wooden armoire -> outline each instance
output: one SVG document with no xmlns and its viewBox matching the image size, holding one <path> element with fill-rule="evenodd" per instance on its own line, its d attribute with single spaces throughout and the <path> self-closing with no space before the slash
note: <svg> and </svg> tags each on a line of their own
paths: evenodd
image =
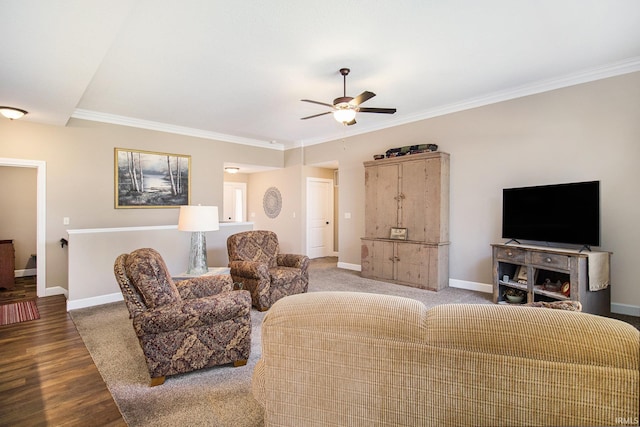
<svg viewBox="0 0 640 427">
<path fill-rule="evenodd" d="M 448 287 L 449 273 L 449 154 L 441 152 L 428 152 L 365 162 L 365 235 L 361 240 L 361 271 L 363 277 L 382 280 L 436 291 Z"/>
</svg>

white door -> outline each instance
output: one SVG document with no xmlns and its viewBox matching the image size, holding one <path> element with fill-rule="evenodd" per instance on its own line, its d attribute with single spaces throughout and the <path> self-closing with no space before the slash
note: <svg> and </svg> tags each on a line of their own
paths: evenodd
<svg viewBox="0 0 640 427">
<path fill-rule="evenodd" d="M 246 221 L 246 183 L 234 182 L 224 182 L 223 201 L 223 221 L 243 222 Z"/>
<path fill-rule="evenodd" d="M 307 254 L 311 259 L 315 258 L 333 255 L 333 181 L 329 179 L 315 178 L 307 178 Z"/>
</svg>

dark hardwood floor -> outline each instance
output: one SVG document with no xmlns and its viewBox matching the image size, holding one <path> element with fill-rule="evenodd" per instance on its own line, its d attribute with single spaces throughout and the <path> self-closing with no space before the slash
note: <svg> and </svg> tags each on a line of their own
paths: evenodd
<svg viewBox="0 0 640 427">
<path fill-rule="evenodd" d="M 66 300 L 63 295 L 35 298 L 41 319 L 25 322 L 0 326 L 0 426 L 127 426 L 66 310 Z M 0 298 L 0 303 L 10 302 Z"/>
<path fill-rule="evenodd" d="M 0 304 L 12 303 L 20 301 L 37 299 L 36 276 L 28 276 L 26 277 L 19 277 L 15 278 L 14 287 L 13 289 L 0 288 Z"/>
</svg>

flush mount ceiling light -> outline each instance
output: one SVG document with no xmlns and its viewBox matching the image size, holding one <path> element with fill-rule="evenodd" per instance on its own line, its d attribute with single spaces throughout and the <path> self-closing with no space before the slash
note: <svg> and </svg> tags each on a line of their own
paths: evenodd
<svg viewBox="0 0 640 427">
<path fill-rule="evenodd" d="M 27 114 L 28 114 L 28 112 L 24 110 L 16 108 L 3 106 L 0 106 L 0 114 L 1 114 L 5 117 L 11 120 L 18 119 L 22 117 Z"/>
<path fill-rule="evenodd" d="M 235 174 L 239 172 L 239 168 L 237 167 L 226 167 L 225 170 L 225 172 L 232 174 Z"/>
</svg>

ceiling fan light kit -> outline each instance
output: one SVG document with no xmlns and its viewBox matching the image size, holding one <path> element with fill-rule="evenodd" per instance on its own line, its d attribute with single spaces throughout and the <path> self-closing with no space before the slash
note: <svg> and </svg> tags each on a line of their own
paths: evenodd
<svg viewBox="0 0 640 427">
<path fill-rule="evenodd" d="M 396 112 L 396 108 L 376 108 L 370 107 L 368 108 L 360 107 L 361 104 L 377 95 L 371 91 L 366 91 L 354 98 L 346 96 L 346 77 L 350 72 L 350 68 L 341 68 L 339 71 L 343 78 L 343 96 L 334 99 L 333 104 L 305 99 L 300 101 L 317 104 L 332 108 L 333 110 L 301 118 L 303 120 L 321 116 L 329 114 L 333 114 L 335 120 L 346 125 L 352 125 L 356 123 L 355 117 L 357 112 L 370 113 L 393 114 Z"/>
<path fill-rule="evenodd" d="M 347 124 L 351 122 L 355 119 L 356 113 L 355 109 L 341 108 L 334 111 L 333 115 L 336 121 L 341 122 L 339 123 Z"/>
</svg>

